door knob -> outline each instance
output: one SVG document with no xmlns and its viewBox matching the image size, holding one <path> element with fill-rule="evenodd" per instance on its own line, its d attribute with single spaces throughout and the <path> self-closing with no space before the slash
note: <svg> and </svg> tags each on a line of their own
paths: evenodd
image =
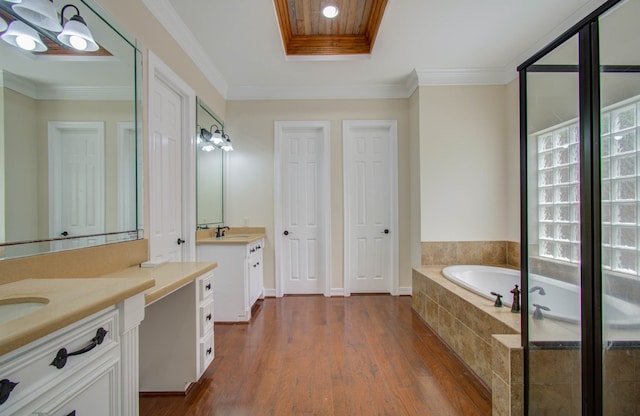
<svg viewBox="0 0 640 416">
<path fill-rule="evenodd" d="M 387 234 L 389 234 L 390 230 L 389 232 L 389 229 L 385 229 L 382 233 Z"/>
<path fill-rule="evenodd" d="M 289 234 L 289 231 L 286 230 L 282 233 L 286 236 L 290 235 Z"/>
<path fill-rule="evenodd" d="M 68 236 L 69 233 L 67 231 L 63 231 L 61 234 L 61 236 Z"/>
<path fill-rule="evenodd" d="M 186 242 L 184 241 L 186 240 L 178 238 L 177 240 L 177 244 L 180 245 Z"/>
</svg>

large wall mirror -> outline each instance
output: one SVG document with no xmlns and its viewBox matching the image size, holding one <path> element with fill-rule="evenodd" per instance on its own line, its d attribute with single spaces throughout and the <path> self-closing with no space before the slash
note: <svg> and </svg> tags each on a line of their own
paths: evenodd
<svg viewBox="0 0 640 416">
<path fill-rule="evenodd" d="M 199 229 L 206 229 L 224 222 L 223 211 L 223 170 L 224 150 L 207 143 L 208 135 L 213 133 L 217 130 L 223 130 L 222 122 L 198 98 L 197 105 L 197 115 L 196 119 L 198 136 L 198 143 L 196 160 L 197 170 L 197 225 Z"/>
<path fill-rule="evenodd" d="M 0 258 L 11 258 L 142 238 L 141 212 L 142 156 L 140 123 L 141 55 L 132 36 L 127 33 L 95 3 L 89 0 L 54 0 L 52 9 L 58 24 L 63 27 L 45 29 L 27 19 L 28 13 L 19 13 L 19 4 L 0 0 L 0 30 L 3 34 L 0 48 Z M 80 23 L 85 23 L 96 44 L 91 43 Z M 68 31 L 67 25 L 71 20 L 77 26 Z"/>
</svg>

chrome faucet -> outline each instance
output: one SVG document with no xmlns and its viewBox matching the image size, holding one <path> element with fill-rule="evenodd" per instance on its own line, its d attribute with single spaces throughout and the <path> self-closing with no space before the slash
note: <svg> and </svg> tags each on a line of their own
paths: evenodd
<svg viewBox="0 0 640 416">
<path fill-rule="evenodd" d="M 532 293 L 536 291 L 542 296 L 543 296 L 547 293 L 545 291 L 542 287 L 538 286 L 535 286 L 528 291 L 531 293 Z"/>
<path fill-rule="evenodd" d="M 533 319 L 536 320 L 542 320 L 544 317 L 542 311 L 542 310 L 546 311 L 550 311 L 551 309 L 545 306 L 537 304 L 533 304 L 531 305 L 535 307 L 535 309 L 533 313 Z"/>
<path fill-rule="evenodd" d="M 216 228 L 216 232 L 215 237 L 217 238 L 224 237 L 225 233 L 225 230 L 229 230 L 231 228 L 227 226 L 222 226 L 222 227 L 218 225 Z"/>
</svg>

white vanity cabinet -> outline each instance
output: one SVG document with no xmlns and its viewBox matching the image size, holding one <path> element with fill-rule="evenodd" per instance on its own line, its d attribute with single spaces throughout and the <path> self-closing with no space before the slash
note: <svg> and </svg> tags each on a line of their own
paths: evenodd
<svg viewBox="0 0 640 416">
<path fill-rule="evenodd" d="M 0 415 L 9 415 L 65 416 L 69 415 L 116 416 L 123 415 L 130 406 L 122 406 L 122 384 L 121 376 L 124 372 L 121 356 L 120 315 L 117 307 L 113 306 L 52 333 L 42 338 L 8 353 L 0 357 L 0 378 L 16 384 L 9 397 L 0 407 Z"/>
<path fill-rule="evenodd" d="M 214 288 L 213 284 L 214 272 L 208 271 L 186 285 L 147 305 L 145 309 L 145 318 L 140 327 L 140 392 L 145 393 L 185 393 L 193 384 L 197 382 L 214 358 Z"/>
<path fill-rule="evenodd" d="M 251 309 L 254 304 L 263 294 L 263 256 L 264 238 L 244 244 L 238 244 L 236 240 L 226 243 L 222 240 L 213 244 L 198 244 L 198 261 L 216 261 L 218 265 L 216 272 L 214 284 L 214 318 L 216 322 L 242 322 L 251 320 Z"/>
</svg>

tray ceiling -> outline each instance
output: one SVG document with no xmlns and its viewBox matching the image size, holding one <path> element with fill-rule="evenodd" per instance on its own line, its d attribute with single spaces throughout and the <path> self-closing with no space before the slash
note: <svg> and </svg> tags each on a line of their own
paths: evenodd
<svg viewBox="0 0 640 416">
<path fill-rule="evenodd" d="M 336 0 L 329 2 L 325 0 L 274 0 L 275 7 L 284 48 L 286 56 L 343 55 L 359 55 L 371 53 L 388 0 Z M 335 5 L 340 13 L 334 18 L 327 18 L 322 15 L 322 8 L 329 4 Z"/>
</svg>

